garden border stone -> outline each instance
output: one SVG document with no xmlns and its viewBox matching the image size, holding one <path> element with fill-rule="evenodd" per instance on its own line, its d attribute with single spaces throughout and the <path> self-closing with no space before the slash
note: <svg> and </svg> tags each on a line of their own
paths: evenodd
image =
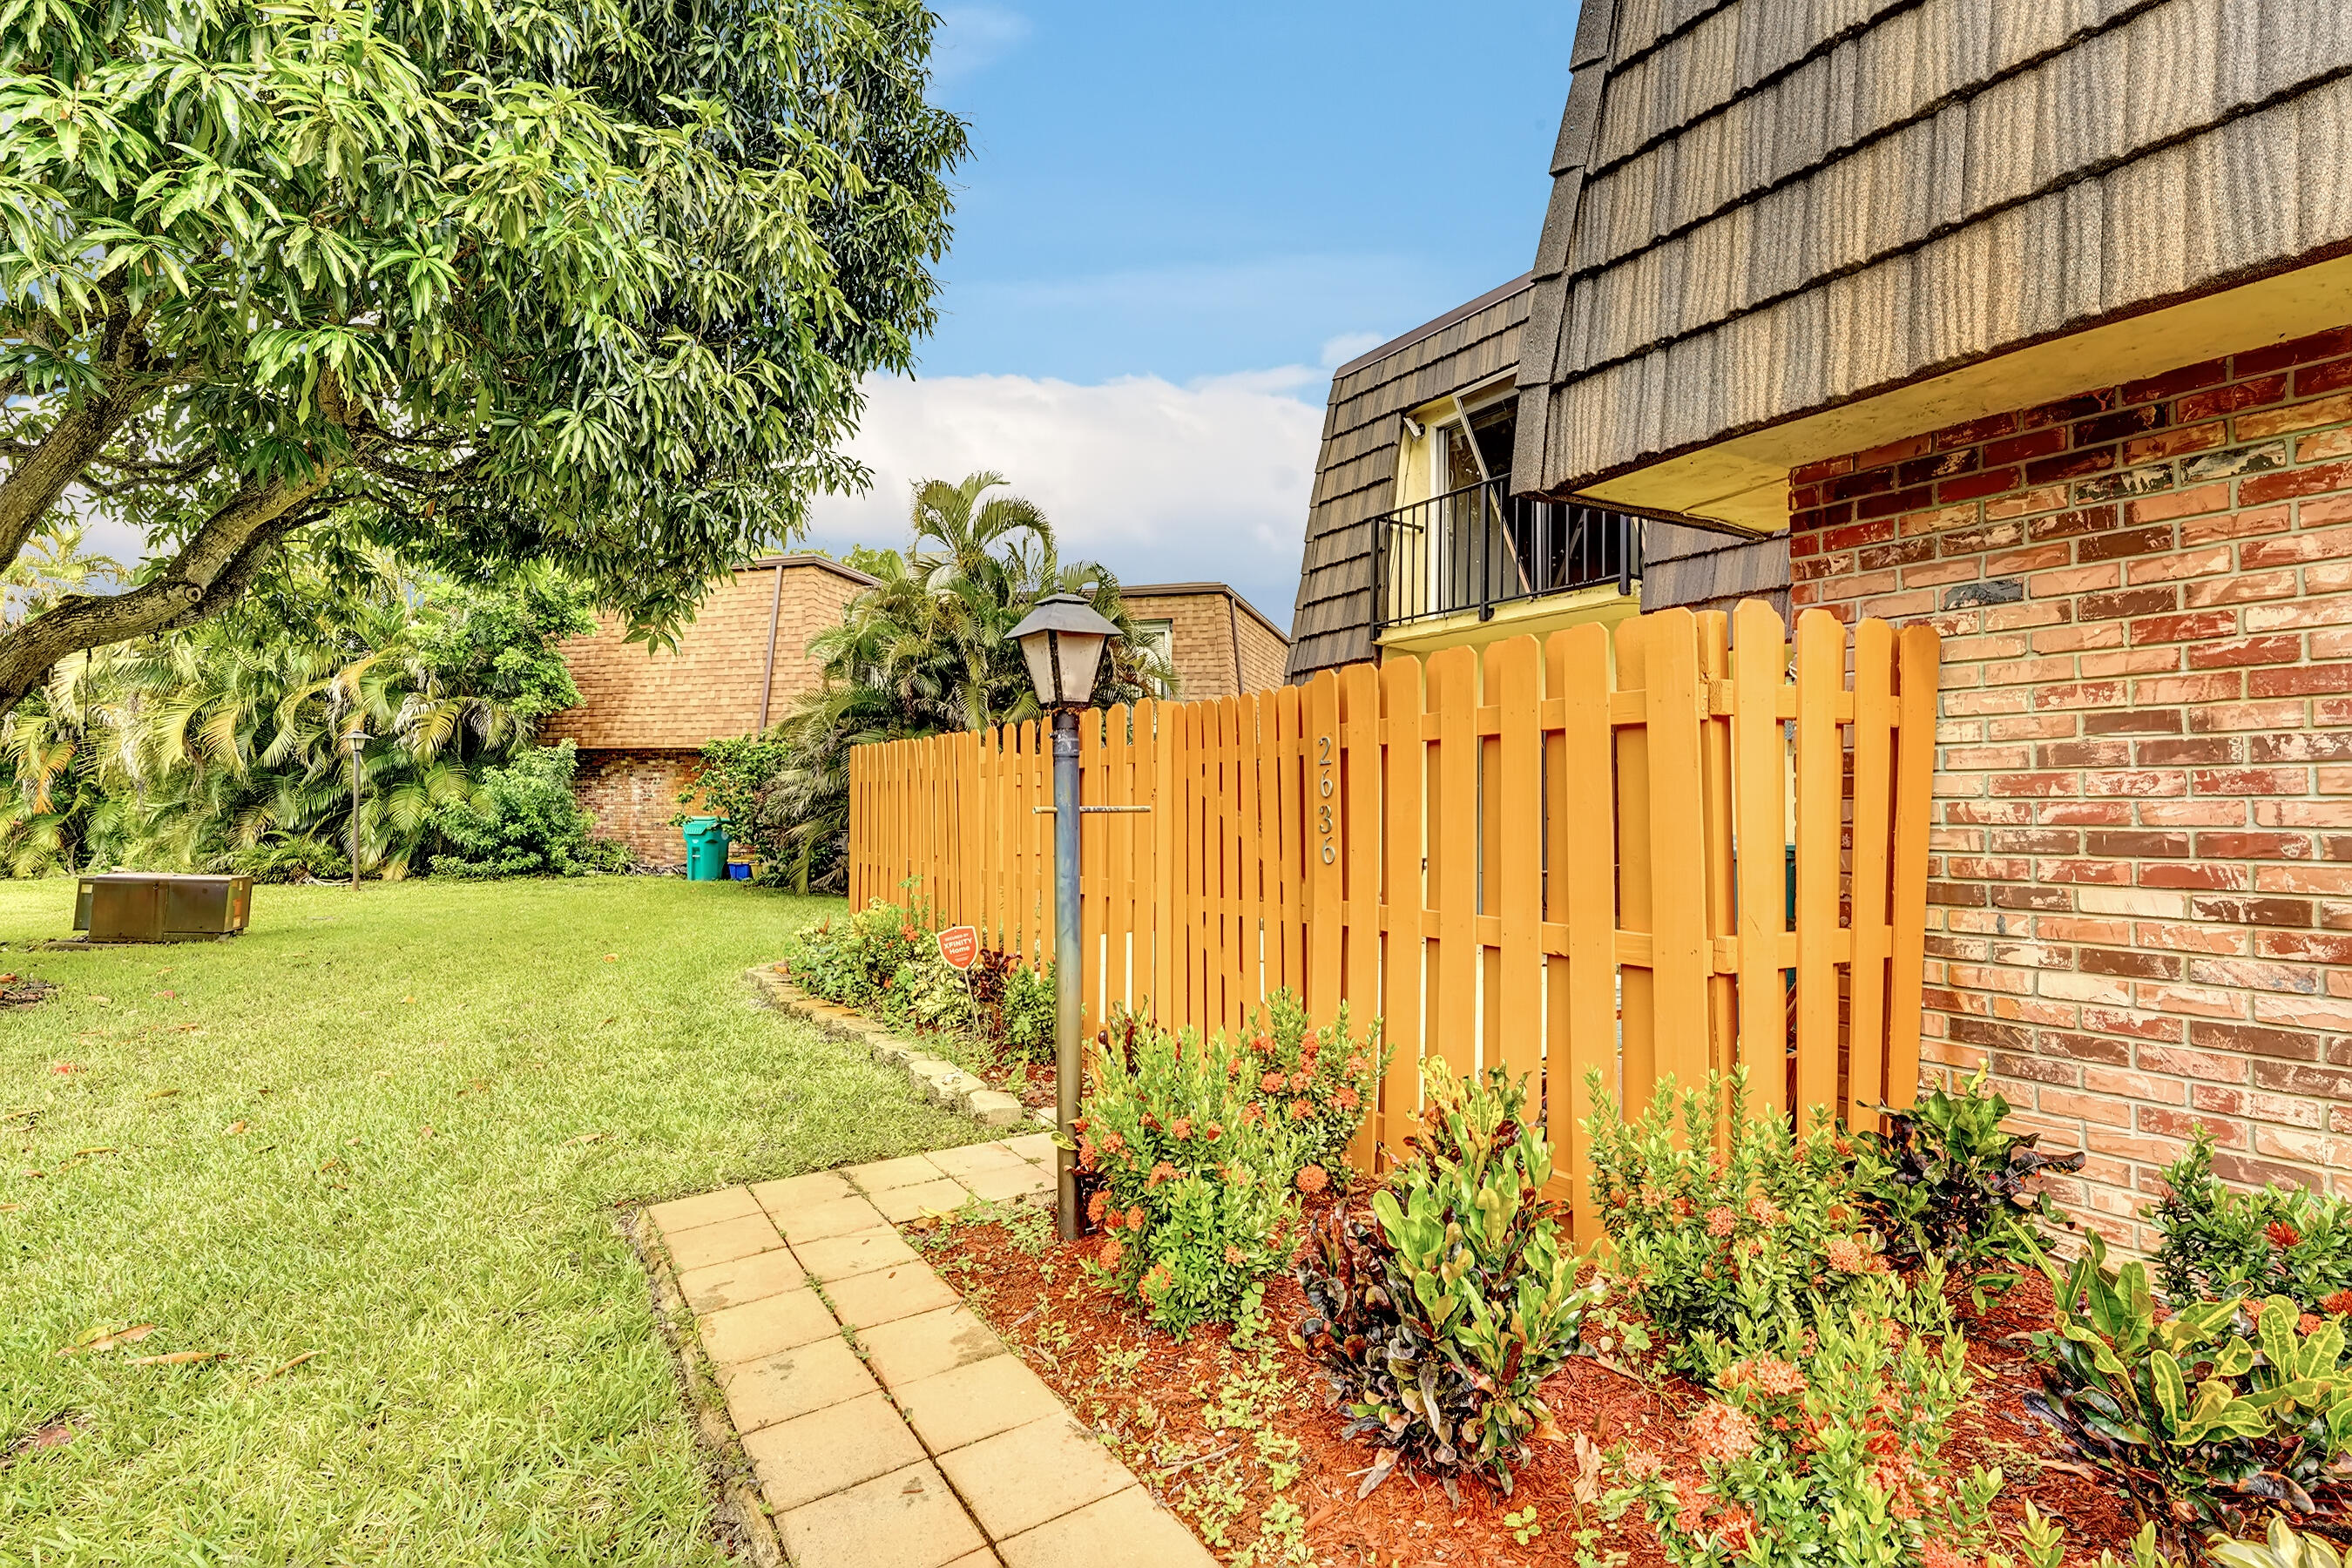
<svg viewBox="0 0 2352 1568">
<path fill-rule="evenodd" d="M 1043 1108 L 1027 1114 L 1015 1096 L 991 1088 L 976 1076 L 930 1056 L 855 1011 L 803 993 L 774 964 L 754 965 L 746 973 L 772 1005 L 813 1026 L 829 1037 L 864 1046 L 877 1063 L 903 1070 L 917 1095 L 967 1116 L 988 1129 L 1017 1127 L 1026 1120 L 1050 1128 L 1055 1122 L 1051 1111 Z"/>
</svg>

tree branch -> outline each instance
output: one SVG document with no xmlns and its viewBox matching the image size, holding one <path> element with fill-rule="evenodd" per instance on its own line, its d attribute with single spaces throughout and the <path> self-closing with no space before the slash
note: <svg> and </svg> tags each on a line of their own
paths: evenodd
<svg viewBox="0 0 2352 1568">
<path fill-rule="evenodd" d="M 333 479 L 334 465 L 323 462 L 305 479 L 271 480 L 242 490 L 199 528 L 163 573 L 145 584 L 116 595 L 69 595 L 53 608 L 0 634 L 0 716 L 4 716 L 45 680 L 57 660 L 77 652 L 188 626 L 226 606 L 246 587 L 278 542 L 313 514 L 312 502 Z"/>
<path fill-rule="evenodd" d="M 36 450 L 17 462 L 0 484 L 0 566 L 14 561 L 53 505 L 135 413 L 143 396 L 147 352 L 142 319 L 132 311 L 118 276 L 100 285 L 109 299 L 105 325 L 95 360 L 107 372 L 102 392 L 62 415 Z M 0 693 L 10 707 L 17 698 Z"/>
</svg>

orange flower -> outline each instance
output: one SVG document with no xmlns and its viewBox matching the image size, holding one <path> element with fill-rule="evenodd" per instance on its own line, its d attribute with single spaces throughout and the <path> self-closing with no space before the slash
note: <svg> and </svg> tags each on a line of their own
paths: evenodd
<svg viewBox="0 0 2352 1568">
<path fill-rule="evenodd" d="M 1116 1237 L 1107 1237 L 1097 1251 L 1097 1260 L 1100 1266 L 1108 1269 L 1116 1269 L 1124 1255 L 1124 1245 Z"/>
<path fill-rule="evenodd" d="M 1218 1122 L 1211 1121 L 1202 1129 L 1204 1140 L 1213 1142 L 1219 1141 L 1223 1134 L 1223 1130 Z"/>
<path fill-rule="evenodd" d="M 1327 1173 L 1319 1165 L 1309 1164 L 1305 1166 L 1297 1173 L 1296 1184 L 1300 1191 L 1312 1194 L 1324 1191 L 1329 1182 Z"/>
<path fill-rule="evenodd" d="M 1181 1173 L 1172 1163 L 1163 1161 L 1155 1164 L 1147 1180 L 1147 1188 L 1153 1188 L 1164 1182 L 1179 1180 Z"/>
<path fill-rule="evenodd" d="M 1278 1093 L 1283 1089 L 1286 1080 L 1283 1075 L 1277 1072 L 1269 1071 L 1262 1076 L 1260 1086 L 1262 1091 L 1268 1094 Z"/>
<path fill-rule="evenodd" d="M 1173 1139 L 1179 1142 L 1190 1141 L 1192 1129 L 1190 1118 L 1180 1118 L 1170 1126 L 1170 1132 Z"/>
<path fill-rule="evenodd" d="M 1366 1058 L 1360 1053 L 1348 1058 L 1344 1065 L 1344 1071 L 1351 1078 L 1360 1078 L 1368 1069 L 1369 1064 Z"/>
<path fill-rule="evenodd" d="M 1311 1114 L 1313 1110 L 1307 1101 L 1302 1100 L 1293 1100 L 1288 1110 L 1289 1118 L 1295 1121 L 1307 1120 Z"/>
<path fill-rule="evenodd" d="M 1782 1397 L 1801 1394 L 1807 1390 L 1807 1382 L 1801 1370 L 1787 1361 L 1772 1356 L 1759 1356 L 1736 1363 L 1727 1370 L 1721 1380 L 1723 1387 L 1733 1388 L 1748 1385 L 1767 1395 Z"/>
<path fill-rule="evenodd" d="M 1785 1213 L 1764 1195 L 1760 1194 L 1749 1197 L 1746 1212 L 1759 1224 L 1769 1227 L 1785 1220 Z"/>
<path fill-rule="evenodd" d="M 1229 1245 L 1225 1250 L 1224 1257 L 1227 1266 L 1237 1269 L 1243 1267 L 1246 1258 L 1237 1245 Z"/>
<path fill-rule="evenodd" d="M 1099 1226 L 1104 1222 L 1107 1201 L 1107 1194 L 1097 1190 L 1089 1199 L 1087 1212 L 1090 1223 Z"/>
<path fill-rule="evenodd" d="M 1293 1074 L 1289 1080 L 1290 1087 L 1293 1092 L 1300 1094 L 1307 1092 L 1313 1083 L 1313 1074 L 1303 1069 Z"/>
<path fill-rule="evenodd" d="M 1333 1102 L 1343 1110 L 1354 1110 L 1360 1104 L 1360 1098 L 1356 1090 L 1351 1087 L 1342 1087 L 1333 1094 Z"/>
<path fill-rule="evenodd" d="M 1130 1207 L 1128 1216 L 1129 1228 L 1140 1232 L 1144 1225 L 1144 1211 L 1140 1204 Z"/>
<path fill-rule="evenodd" d="M 1706 1229 L 1709 1235 L 1717 1238 L 1727 1237 L 1733 1234 L 1737 1225 L 1737 1214 L 1728 1206 L 1719 1206 L 1708 1212 L 1706 1218 Z"/>
<path fill-rule="evenodd" d="M 1823 1250 L 1831 1268 L 1842 1273 L 1860 1274 L 1871 1271 L 1871 1258 L 1866 1249 L 1856 1240 L 1849 1237 L 1838 1236 L 1830 1238 Z"/>
<path fill-rule="evenodd" d="M 2299 1331 L 2306 1335 L 2315 1332 L 2326 1324 L 2326 1317 L 2316 1313 L 2305 1312 L 2299 1315 L 2298 1327 Z"/>
<path fill-rule="evenodd" d="M 2337 1291 L 2325 1298 L 2320 1304 L 2328 1314 L 2339 1316 L 2352 1315 L 2352 1289 Z"/>
<path fill-rule="evenodd" d="M 1721 1461 L 1734 1460 L 1754 1451 L 1760 1436 L 1756 1421 L 1746 1413 L 1717 1401 L 1709 1401 L 1694 1413 L 1687 1424 L 1691 1444 L 1704 1457 Z"/>
<path fill-rule="evenodd" d="M 2302 1238 L 2294 1226 L 2285 1221 L 2273 1221 L 2266 1226 L 2264 1234 L 2274 1247 L 2281 1250 L 2287 1250 L 2298 1246 Z"/>
</svg>

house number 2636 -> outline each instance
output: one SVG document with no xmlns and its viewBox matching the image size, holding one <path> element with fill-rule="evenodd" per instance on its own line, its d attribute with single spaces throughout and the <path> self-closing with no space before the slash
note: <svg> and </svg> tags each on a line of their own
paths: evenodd
<svg viewBox="0 0 2352 1568">
<path fill-rule="evenodd" d="M 1332 737 L 1325 735 L 1318 737 L 1318 822 L 1321 840 L 1320 857 L 1323 864 L 1329 865 L 1336 861 L 1336 814 L 1333 800 L 1336 790 Z"/>
</svg>

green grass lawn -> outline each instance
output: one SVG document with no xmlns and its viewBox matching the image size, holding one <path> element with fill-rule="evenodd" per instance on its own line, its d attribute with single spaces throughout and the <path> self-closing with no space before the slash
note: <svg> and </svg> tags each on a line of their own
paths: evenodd
<svg viewBox="0 0 2352 1568">
<path fill-rule="evenodd" d="M 837 904 L 662 878 L 572 882 L 257 889 L 253 930 L 232 942 L 27 952 L 70 926 L 71 882 L 0 883 L 0 968 L 56 982 L 58 996 L 0 1018 L 0 1563 L 699 1564 L 725 1561 L 709 1525 L 709 1491 L 635 1258 L 614 1226 L 614 1205 L 973 1140 L 975 1128 L 911 1099 L 900 1078 L 754 1004 L 742 971 L 776 952 L 784 931 Z M 152 1334 L 110 1352 L 58 1354 L 94 1326 L 151 1324 Z M 204 1363 L 131 1365 L 133 1356 L 224 1352 Z M 25 1447 L 63 1417 L 76 1426 L 69 1442 Z"/>
</svg>

